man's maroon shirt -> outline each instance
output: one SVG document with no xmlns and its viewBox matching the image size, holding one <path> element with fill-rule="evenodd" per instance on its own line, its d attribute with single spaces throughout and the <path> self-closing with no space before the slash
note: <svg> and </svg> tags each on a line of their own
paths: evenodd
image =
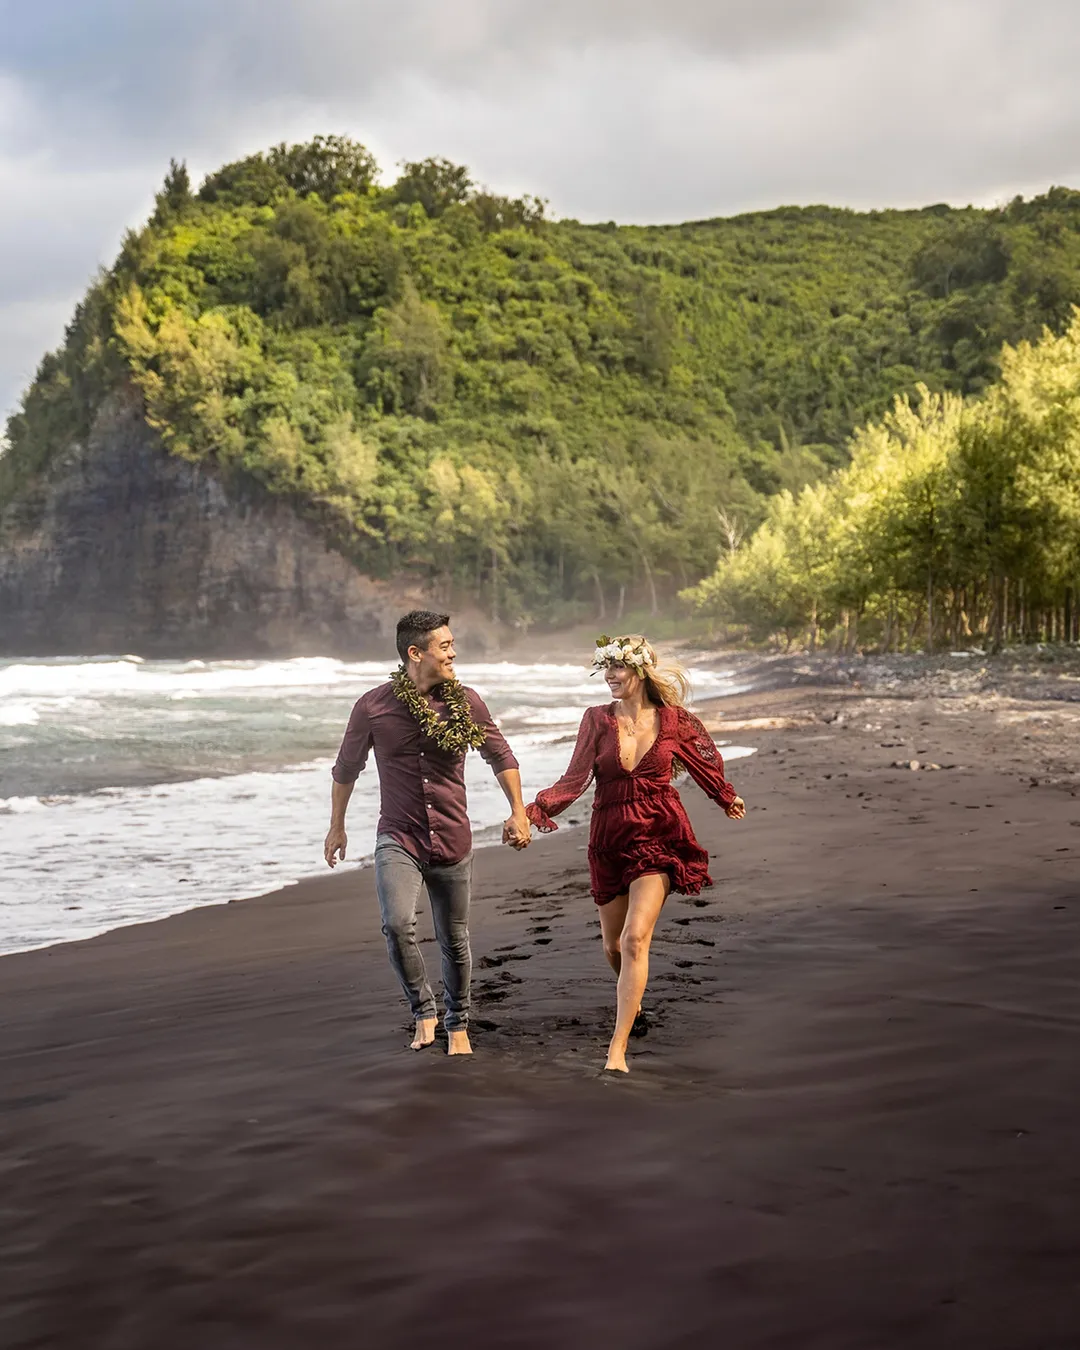
<svg viewBox="0 0 1080 1350">
<path fill-rule="evenodd" d="M 355 783 L 373 747 L 379 771 L 381 804 L 378 833 L 390 835 L 421 863 L 446 867 L 464 859 L 472 845 L 464 779 L 465 754 L 443 751 L 423 730 L 388 682 L 364 694 L 354 706 L 332 774 L 337 783 Z M 495 774 L 520 766 L 479 695 L 472 689 L 464 688 L 473 720 L 486 734 L 480 752 Z M 447 719 L 449 712 L 438 685 L 426 699 L 442 721 Z"/>
</svg>

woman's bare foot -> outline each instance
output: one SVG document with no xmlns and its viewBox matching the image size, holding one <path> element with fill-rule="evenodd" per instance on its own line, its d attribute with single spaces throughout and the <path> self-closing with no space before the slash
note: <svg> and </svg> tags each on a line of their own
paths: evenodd
<svg viewBox="0 0 1080 1350">
<path fill-rule="evenodd" d="M 467 1030 L 453 1030 L 448 1032 L 448 1055 L 468 1055 L 473 1053 Z"/>
<path fill-rule="evenodd" d="M 417 1019 L 415 1026 L 415 1036 L 409 1047 L 414 1050 L 420 1050 L 432 1044 L 434 1040 L 437 1021 L 436 1017 L 428 1019 Z"/>
<path fill-rule="evenodd" d="M 611 1046 L 608 1052 L 607 1061 L 605 1065 L 605 1071 L 628 1073 L 629 1069 L 626 1060 L 625 1048 L 621 1049 Z"/>
</svg>

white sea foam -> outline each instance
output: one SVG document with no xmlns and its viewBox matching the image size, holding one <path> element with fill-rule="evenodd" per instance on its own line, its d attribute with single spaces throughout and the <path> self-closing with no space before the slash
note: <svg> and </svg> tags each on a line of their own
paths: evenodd
<svg viewBox="0 0 1080 1350">
<path fill-rule="evenodd" d="M 543 707 L 520 705 L 509 708 L 502 714 L 503 720 L 522 726 L 577 726 L 580 722 L 583 710 L 580 704 L 565 706 Z"/>
<path fill-rule="evenodd" d="M 0 726 L 12 727 L 36 725 L 40 719 L 38 708 L 31 702 L 24 700 L 11 700 L 0 705 Z"/>
<path fill-rule="evenodd" d="M 14 663 L 0 669 L 0 699 L 17 694 L 34 697 L 151 695 L 171 697 L 198 697 L 236 691 L 291 689 L 380 680 L 385 677 L 390 663 L 348 663 L 327 658 L 300 658 L 288 661 L 256 662 L 249 661 L 223 662 L 147 663 L 131 657 L 112 661 Z"/>
<path fill-rule="evenodd" d="M 24 814 L 28 812 L 43 809 L 46 804 L 45 800 L 37 797 L 28 796 L 20 797 L 0 798 L 0 815 L 11 815 Z"/>
</svg>

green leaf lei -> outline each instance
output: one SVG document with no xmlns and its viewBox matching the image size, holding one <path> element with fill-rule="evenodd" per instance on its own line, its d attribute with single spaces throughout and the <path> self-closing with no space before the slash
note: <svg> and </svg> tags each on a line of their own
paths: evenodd
<svg viewBox="0 0 1080 1350">
<path fill-rule="evenodd" d="M 450 753 L 466 753 L 470 748 L 478 749 L 485 743 L 486 732 L 474 722 L 464 687 L 458 680 L 449 680 L 442 684 L 442 696 L 450 712 L 446 720 L 440 718 L 408 676 L 405 666 L 401 665 L 390 677 L 394 694 L 408 709 L 427 736 L 434 740 L 441 749 Z"/>
</svg>

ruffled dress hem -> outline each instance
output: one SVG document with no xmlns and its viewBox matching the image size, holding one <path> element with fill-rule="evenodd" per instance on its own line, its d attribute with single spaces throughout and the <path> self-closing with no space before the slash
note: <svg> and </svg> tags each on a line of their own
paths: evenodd
<svg viewBox="0 0 1080 1350">
<path fill-rule="evenodd" d="M 652 874 L 667 874 L 671 880 L 671 892 L 691 896 L 699 894 L 701 890 L 714 884 L 704 859 L 680 857 L 669 848 L 654 845 L 637 850 L 629 856 L 623 851 L 589 850 L 590 870 L 592 874 L 592 896 L 595 904 L 602 905 L 629 891 L 630 884 L 641 876 Z"/>
</svg>

